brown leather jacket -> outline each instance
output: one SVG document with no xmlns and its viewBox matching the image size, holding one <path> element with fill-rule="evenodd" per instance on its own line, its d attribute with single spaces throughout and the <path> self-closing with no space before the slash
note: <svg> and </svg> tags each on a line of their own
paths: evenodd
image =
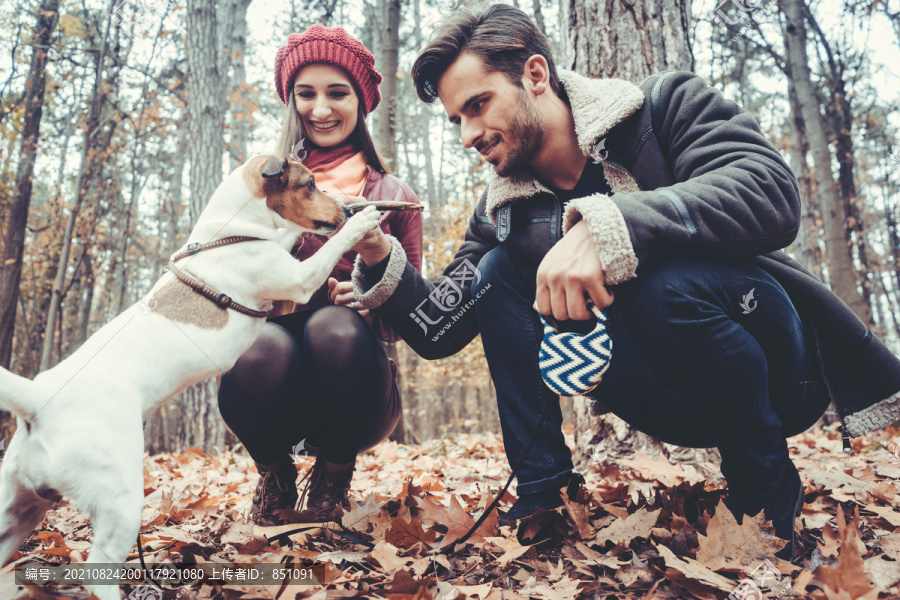
<svg viewBox="0 0 900 600">
<path fill-rule="evenodd" d="M 385 233 L 393 236 L 399 240 L 411 265 L 420 273 L 422 262 L 422 211 L 385 211 L 382 216 L 381 227 Z M 419 200 L 410 187 L 392 175 L 385 175 L 367 165 L 367 181 L 362 195 L 368 200 L 402 201 L 419 204 Z M 290 302 L 276 303 L 268 317 L 273 317 L 294 312 L 316 309 L 329 303 L 326 283 L 313 296 L 306 305 L 295 304 L 292 310 Z M 327 241 L 327 237 L 321 235 L 307 233 L 302 235 L 292 250 L 292 254 L 301 261 L 311 256 Z M 346 252 L 330 275 L 339 281 L 349 281 L 357 255 L 355 251 Z M 377 315 L 377 311 L 371 311 L 369 320 L 374 332 L 383 340 L 391 342 L 397 341 L 401 338 Z"/>
</svg>

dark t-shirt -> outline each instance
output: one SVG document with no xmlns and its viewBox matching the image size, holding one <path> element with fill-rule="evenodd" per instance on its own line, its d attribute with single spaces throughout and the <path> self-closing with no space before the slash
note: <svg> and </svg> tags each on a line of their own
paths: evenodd
<svg viewBox="0 0 900 600">
<path fill-rule="evenodd" d="M 561 190 L 548 185 L 548 189 L 555 193 L 564 207 L 569 200 L 588 196 L 599 193 L 604 194 L 611 194 L 611 189 L 606 181 L 603 171 L 602 163 L 595 163 L 594 159 L 589 157 L 586 162 L 585 166 L 579 179 L 575 187 L 570 190 Z"/>
</svg>

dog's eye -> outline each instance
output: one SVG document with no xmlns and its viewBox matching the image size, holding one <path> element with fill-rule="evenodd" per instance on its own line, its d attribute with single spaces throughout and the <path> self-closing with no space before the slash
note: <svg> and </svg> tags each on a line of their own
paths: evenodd
<svg viewBox="0 0 900 600">
<path fill-rule="evenodd" d="M 307 184 L 307 186 L 311 192 L 315 190 L 315 183 L 314 179 L 310 179 Z"/>
</svg>

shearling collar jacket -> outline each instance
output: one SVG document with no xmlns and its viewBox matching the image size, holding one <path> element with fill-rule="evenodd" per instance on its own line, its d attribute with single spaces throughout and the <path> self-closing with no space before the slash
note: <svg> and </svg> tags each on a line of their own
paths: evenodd
<svg viewBox="0 0 900 600">
<path fill-rule="evenodd" d="M 454 284 L 459 290 L 457 306 L 471 301 L 471 280 L 459 274 L 474 267 L 490 249 L 502 243 L 535 266 L 572 225 L 584 218 L 597 248 L 609 284 L 618 284 L 640 275 L 640 267 L 649 257 L 689 253 L 714 257 L 742 257 L 762 267 L 783 286 L 800 315 L 813 329 L 821 367 L 833 402 L 849 435 L 857 436 L 900 419 L 900 362 L 841 299 L 782 250 L 796 238 L 800 223 L 800 198 L 796 178 L 782 157 L 761 132 L 753 116 L 690 72 L 665 72 L 636 85 L 617 79 L 591 79 L 560 69 L 560 79 L 572 111 L 579 145 L 585 154 L 603 162 L 603 171 L 612 192 L 570 200 L 563 211 L 558 197 L 525 170 L 508 177 L 493 176 L 470 218 L 464 241 L 439 282 L 427 282 L 408 264 L 398 241 L 392 240 L 393 248 L 384 275 L 376 282 L 358 259 L 353 275 L 357 297 L 364 306 L 376 309 L 417 353 L 430 359 L 453 355 L 479 333 L 474 311 L 466 311 L 447 329 L 448 308 L 429 300 L 437 288 Z"/>
</svg>

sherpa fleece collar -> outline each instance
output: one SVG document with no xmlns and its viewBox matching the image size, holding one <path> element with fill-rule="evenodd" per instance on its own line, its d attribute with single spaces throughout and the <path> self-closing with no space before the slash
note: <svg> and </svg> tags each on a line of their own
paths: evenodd
<svg viewBox="0 0 900 600">
<path fill-rule="evenodd" d="M 643 103 L 644 95 L 638 86 L 621 79 L 591 79 L 565 69 L 558 69 L 559 79 L 569 98 L 579 147 L 586 156 L 590 153 L 592 144 L 599 138 L 606 135 L 612 128 L 637 111 Z M 518 198 L 529 197 L 543 191 L 550 191 L 528 171 L 523 169 L 507 177 L 499 177 L 493 169 L 490 177 L 485 210 L 492 222 L 496 225 L 496 212 L 499 207 Z"/>
</svg>

